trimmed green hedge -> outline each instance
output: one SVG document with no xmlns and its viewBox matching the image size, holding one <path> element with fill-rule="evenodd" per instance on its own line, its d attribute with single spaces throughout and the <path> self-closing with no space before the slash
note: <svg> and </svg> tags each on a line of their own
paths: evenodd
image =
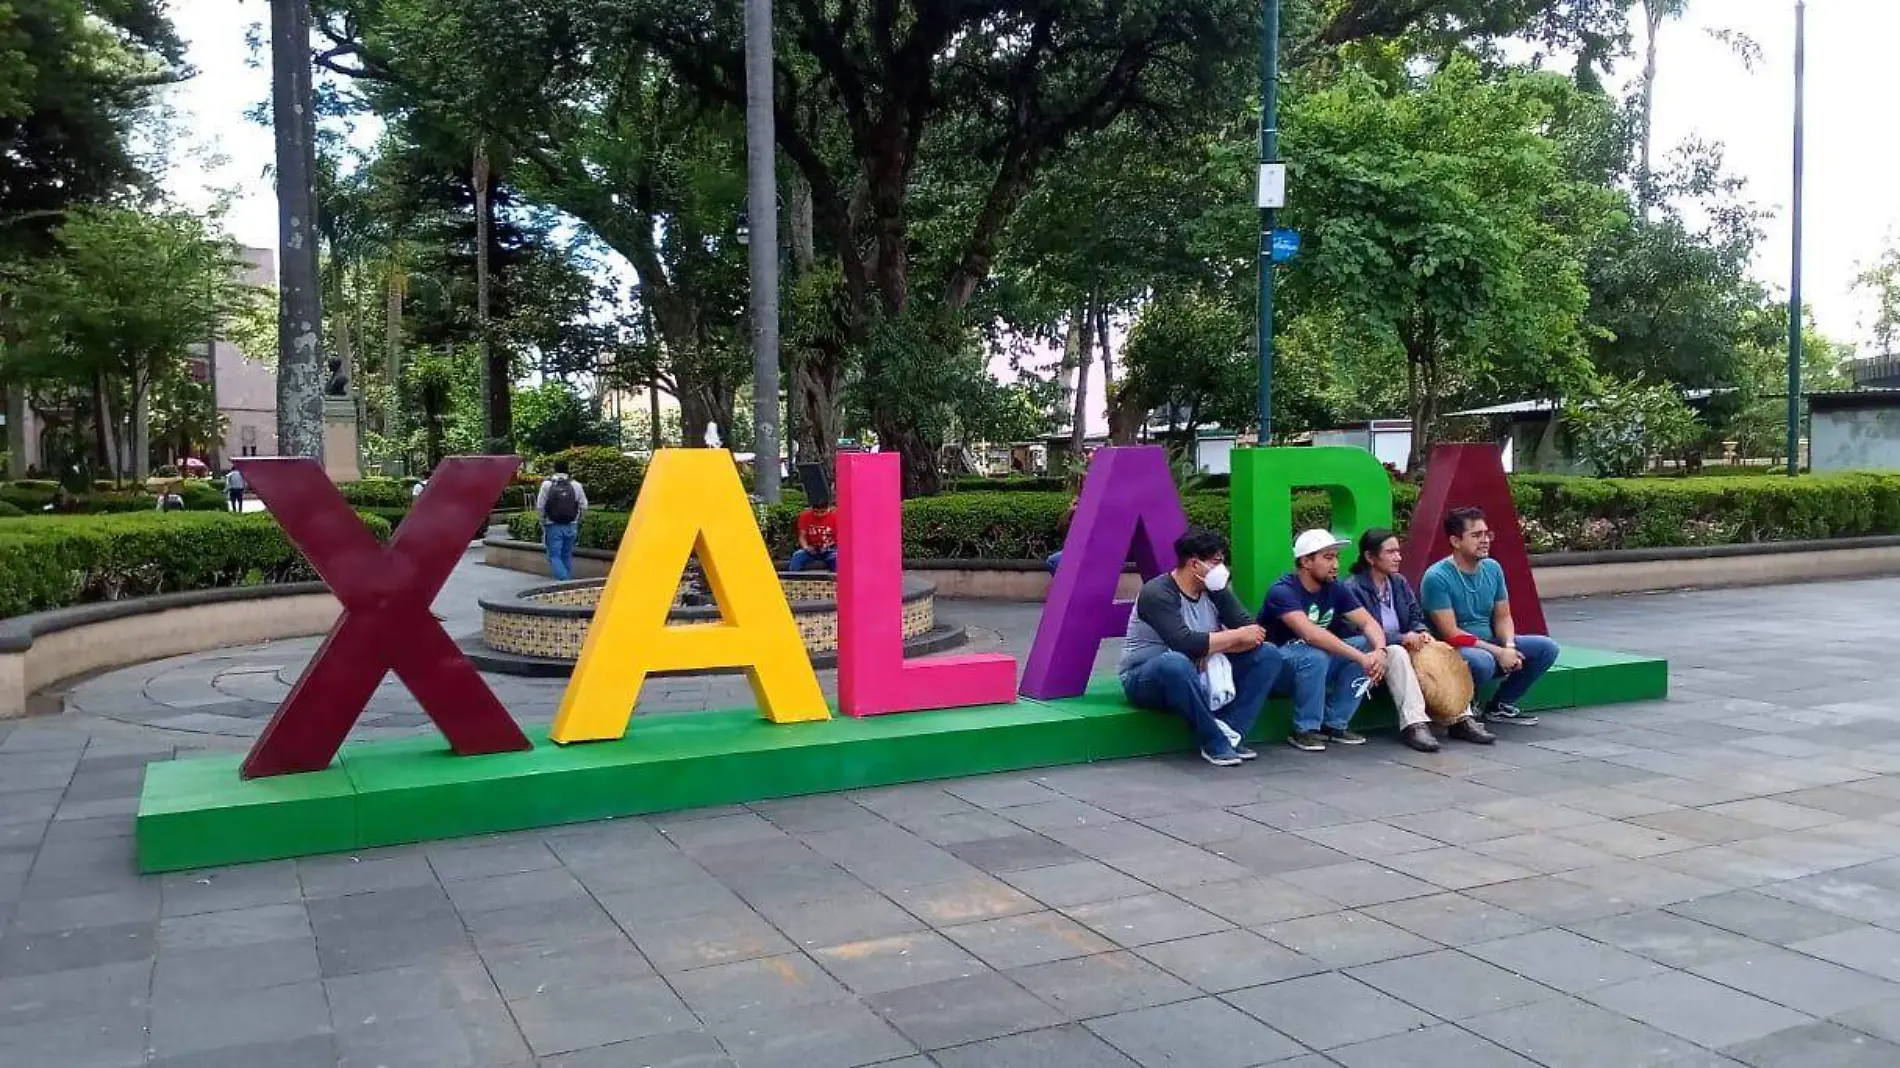
<svg viewBox="0 0 1900 1068">
<path fill-rule="evenodd" d="M 411 480 L 377 477 L 371 477 L 352 482 L 338 483 L 338 489 L 348 503 L 357 508 L 393 508 L 406 510 L 412 504 L 412 488 L 415 482 Z"/>
<path fill-rule="evenodd" d="M 1512 494 L 1532 553 L 1810 540 L 1900 533 L 1900 474 L 1847 474 L 1785 478 L 1750 476 L 1671 479 L 1599 479 L 1553 476 L 1512 477 Z M 1008 491 L 999 493 L 962 492 L 904 502 L 904 553 L 907 558 L 964 559 L 1038 559 L 1061 546 L 1057 528 L 1070 499 L 1062 492 Z M 628 521 L 624 513 L 589 510 L 578 543 L 587 549 L 616 547 Z M 1230 497 L 1223 491 L 1184 496 L 1184 505 L 1193 524 L 1228 532 Z M 767 510 L 766 534 L 776 556 L 789 555 L 798 505 L 784 504 Z M 1323 527 L 1330 522 L 1330 504 L 1323 493 L 1301 493 L 1294 502 L 1294 528 Z M 1401 530 L 1407 525 L 1419 491 L 1413 484 L 1394 483 L 1394 509 Z M 539 525 L 533 515 L 523 513 L 510 520 L 511 535 L 519 540 L 539 541 Z"/>
<path fill-rule="evenodd" d="M 74 501 L 76 512 L 84 514 L 105 514 L 156 511 L 156 496 L 142 486 L 99 489 L 76 495 Z M 54 500 L 59 488 L 58 483 L 44 480 L 22 480 L 0 485 L 0 502 L 11 506 L 28 515 L 41 515 Z M 217 511 L 226 508 L 226 500 L 219 484 L 204 480 L 187 480 L 181 482 L 176 488 L 188 511 Z"/>
<path fill-rule="evenodd" d="M 187 590 L 310 580 L 317 577 L 301 552 L 291 544 L 273 518 L 263 513 L 154 513 L 0 519 L 0 615 L 4 617 L 91 602 Z M 379 538 L 388 538 L 390 525 L 380 518 L 365 516 L 364 521 Z"/>
<path fill-rule="evenodd" d="M 625 455 L 611 446 L 577 446 L 545 455 L 535 460 L 535 474 L 545 477 L 553 473 L 555 462 L 566 461 L 570 475 L 582 484 L 593 508 L 630 509 L 637 497 L 646 472 L 646 462 L 638 458 Z"/>
</svg>

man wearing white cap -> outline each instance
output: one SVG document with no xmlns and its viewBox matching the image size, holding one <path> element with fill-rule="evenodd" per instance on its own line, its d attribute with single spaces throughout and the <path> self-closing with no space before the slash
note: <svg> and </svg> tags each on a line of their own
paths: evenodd
<svg viewBox="0 0 1900 1068">
<path fill-rule="evenodd" d="M 1275 693 L 1292 692 L 1295 724 L 1288 744 L 1307 752 L 1324 752 L 1329 741 L 1347 745 L 1361 745 L 1367 740 L 1349 727 L 1369 687 L 1383 681 L 1386 669 L 1386 640 L 1380 625 L 1346 586 L 1338 582 L 1339 550 L 1349 543 L 1328 531 L 1315 529 L 1302 532 L 1294 543 L 1295 569 L 1271 586 L 1261 616 L 1270 641 L 1280 646 L 1285 667 Z M 1349 641 L 1334 633 L 1334 628 L 1349 625 L 1361 634 Z"/>
</svg>

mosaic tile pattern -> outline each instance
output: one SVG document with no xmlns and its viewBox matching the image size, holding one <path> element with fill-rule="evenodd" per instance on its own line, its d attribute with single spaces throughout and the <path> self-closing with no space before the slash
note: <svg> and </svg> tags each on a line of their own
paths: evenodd
<svg viewBox="0 0 1900 1068">
<path fill-rule="evenodd" d="M 504 607 L 483 606 L 483 642 L 494 650 L 518 655 L 567 660 L 578 659 L 592 615 L 591 608 L 597 604 L 604 582 L 527 591 L 517 599 L 537 606 L 591 610 L 586 613 L 554 615 L 510 611 Z M 838 645 L 838 626 L 835 605 L 835 580 L 830 574 L 818 575 L 780 575 L 780 580 L 793 607 L 794 619 L 808 654 L 835 653 Z M 926 634 L 935 627 L 934 588 L 927 586 L 914 592 L 903 606 L 902 631 L 906 641 Z M 717 619 L 684 619 L 675 613 L 674 626 L 711 626 Z"/>
</svg>

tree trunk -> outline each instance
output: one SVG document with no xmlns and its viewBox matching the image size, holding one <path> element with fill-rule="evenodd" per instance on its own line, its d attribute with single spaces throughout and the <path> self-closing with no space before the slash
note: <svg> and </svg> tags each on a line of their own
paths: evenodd
<svg viewBox="0 0 1900 1068">
<path fill-rule="evenodd" d="M 485 143 L 478 140 L 473 151 L 472 172 L 476 211 L 476 255 L 478 344 L 482 375 L 481 379 L 486 413 L 486 451 L 497 454 L 512 451 L 510 362 L 507 353 L 493 345 L 491 334 L 491 287 L 492 197 L 490 161 Z"/>
<path fill-rule="evenodd" d="M 309 0 L 271 0 L 273 94 L 272 98 L 279 216 L 279 249 L 280 293 L 277 391 L 278 452 L 283 455 L 321 459 L 323 430 L 323 379 L 320 341 L 321 321 L 316 220 L 314 126 Z"/>
<path fill-rule="evenodd" d="M 1115 386 L 1115 382 L 1109 333 L 1109 313 L 1106 300 L 1097 304 L 1096 313 L 1096 335 L 1100 350 L 1105 398 L 1111 397 Z"/>
<path fill-rule="evenodd" d="M 1653 175 L 1652 166 L 1654 95 L 1657 70 L 1657 39 L 1660 27 L 1666 17 L 1665 5 L 1658 0 L 1643 0 L 1647 30 L 1644 68 L 1641 77 L 1639 170 L 1638 175 L 1638 206 L 1643 215 L 1647 218 L 1653 198 Z"/>
<path fill-rule="evenodd" d="M 1424 428 L 1421 421 L 1421 404 L 1419 384 L 1419 368 L 1417 360 L 1408 351 L 1407 358 L 1407 411 L 1412 423 L 1407 462 L 1407 474 L 1416 476 L 1421 469 L 1422 446 L 1424 435 Z"/>
<path fill-rule="evenodd" d="M 793 400 L 798 406 L 795 422 L 802 446 L 801 455 L 806 462 L 819 464 L 828 472 L 833 470 L 838 439 L 841 435 L 843 399 L 849 355 L 838 346 L 821 342 L 818 346 L 805 350 L 792 371 Z"/>
<path fill-rule="evenodd" d="M 1438 385 L 1437 353 L 1427 346 L 1421 346 L 1408 353 L 1408 393 L 1413 426 L 1411 448 L 1408 463 L 1408 473 L 1421 471 L 1428 462 L 1435 429 Z"/>
<path fill-rule="evenodd" d="M 150 442 L 149 383 L 140 383 L 136 381 L 133 383 L 131 461 L 133 479 L 141 482 L 151 475 Z"/>
<path fill-rule="evenodd" d="M 26 477 L 27 459 L 27 386 L 20 382 L 13 382 L 6 386 L 7 453 L 7 479 L 18 480 Z"/>
<path fill-rule="evenodd" d="M 788 175 L 785 184 L 792 262 L 797 276 L 802 278 L 812 270 L 815 264 L 815 238 L 814 215 L 811 188 L 798 171 L 794 168 Z"/>
<path fill-rule="evenodd" d="M 116 437 L 104 373 L 95 373 L 92 390 L 96 467 L 117 481 L 119 474 Z"/>
<path fill-rule="evenodd" d="M 1095 295 L 1092 291 L 1078 318 L 1081 324 L 1076 346 L 1076 385 L 1073 399 L 1069 465 L 1072 470 L 1080 470 L 1085 464 L 1085 446 L 1087 434 L 1088 393 L 1089 372 L 1094 348 L 1093 332 L 1095 323 Z"/>
<path fill-rule="evenodd" d="M 400 270 L 392 270 L 389 277 L 386 304 L 385 360 L 390 392 L 388 403 L 382 414 L 382 432 L 386 438 L 400 437 L 401 377 L 404 303 L 403 278 Z"/>
<path fill-rule="evenodd" d="M 907 421 L 885 413 L 874 417 L 873 424 L 883 451 L 897 452 L 902 458 L 902 491 L 905 498 L 935 495 L 941 491 L 941 482 L 938 470 L 936 449 Z"/>
<path fill-rule="evenodd" d="M 650 450 L 655 453 L 663 447 L 664 442 L 661 421 L 660 389 L 657 380 L 648 383 L 650 424 Z"/>
<path fill-rule="evenodd" d="M 1076 370 L 1083 344 L 1086 311 L 1086 307 L 1076 307 L 1067 318 L 1062 356 L 1058 371 L 1058 392 L 1053 422 L 1059 423 L 1069 417 L 1074 407 Z"/>
<path fill-rule="evenodd" d="M 718 405 L 710 393 L 697 385 L 681 383 L 677 398 L 681 407 L 682 446 L 690 448 L 706 446 L 706 430 L 709 425 L 720 428 L 720 447 L 731 448 L 731 441 L 726 427 L 720 425 L 717 415 Z"/>
</svg>

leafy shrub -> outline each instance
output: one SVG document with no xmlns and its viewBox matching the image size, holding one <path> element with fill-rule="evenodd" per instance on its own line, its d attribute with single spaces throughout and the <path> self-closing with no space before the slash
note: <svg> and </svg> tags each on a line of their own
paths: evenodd
<svg viewBox="0 0 1900 1068">
<path fill-rule="evenodd" d="M 270 515 L 154 513 L 0 519 L 0 617 L 90 602 L 185 590 L 310 580 L 317 576 Z M 379 538 L 387 538 L 390 526 L 381 519 L 365 516 L 364 521 Z"/>
<path fill-rule="evenodd" d="M 413 482 L 400 479 L 380 477 L 372 477 L 356 481 L 339 483 L 338 487 L 348 504 L 358 508 L 408 508 L 412 502 L 411 489 Z"/>
<path fill-rule="evenodd" d="M 543 477 L 552 474 L 555 462 L 566 461 L 572 477 L 581 482 L 593 508 L 629 510 L 637 497 L 646 472 L 646 461 L 625 455 L 612 446 L 577 446 L 543 456 L 535 464 L 535 472 Z"/>
<path fill-rule="evenodd" d="M 141 486 L 129 486 L 77 493 L 72 496 L 73 511 L 88 514 L 125 513 L 156 510 L 156 496 Z M 10 505 L 29 515 L 41 515 L 53 501 L 60 488 L 58 483 L 39 480 L 23 480 L 0 485 L 0 501 Z M 222 511 L 226 504 L 221 490 L 209 481 L 188 479 L 177 484 L 176 492 L 184 499 L 187 511 Z"/>
<path fill-rule="evenodd" d="M 1060 492 L 1066 489 L 1063 477 L 1054 477 L 1010 475 L 998 477 L 986 476 L 965 476 L 950 480 L 945 488 L 952 493 L 980 492 Z"/>
<path fill-rule="evenodd" d="M 4 501 L 0 501 L 0 518 L 22 517 L 26 515 L 24 511 L 18 507 Z"/>
<path fill-rule="evenodd" d="M 1900 533 L 1900 474 L 1841 474 L 1797 478 L 1735 477 L 1600 479 L 1553 476 L 1515 476 L 1510 480 L 1513 499 L 1531 552 L 1577 551 L 1823 539 Z M 1063 492 L 956 493 L 904 502 L 904 555 L 913 558 L 970 559 L 1039 559 L 1061 545 L 1057 527 L 1070 498 Z M 1185 494 L 1182 502 L 1191 524 L 1230 534 L 1230 497 L 1224 492 Z M 583 548 L 616 548 L 628 520 L 624 512 L 592 509 L 583 522 L 579 542 Z M 776 557 L 789 554 L 799 502 L 765 508 L 765 533 Z M 1293 530 L 1330 525 L 1330 501 L 1323 492 L 1300 492 L 1293 502 Z M 1402 483 L 1393 485 L 1395 519 L 1403 531 L 1418 500 L 1418 487 Z M 531 513 L 510 520 L 511 537 L 539 542 L 539 525 Z"/>
</svg>

